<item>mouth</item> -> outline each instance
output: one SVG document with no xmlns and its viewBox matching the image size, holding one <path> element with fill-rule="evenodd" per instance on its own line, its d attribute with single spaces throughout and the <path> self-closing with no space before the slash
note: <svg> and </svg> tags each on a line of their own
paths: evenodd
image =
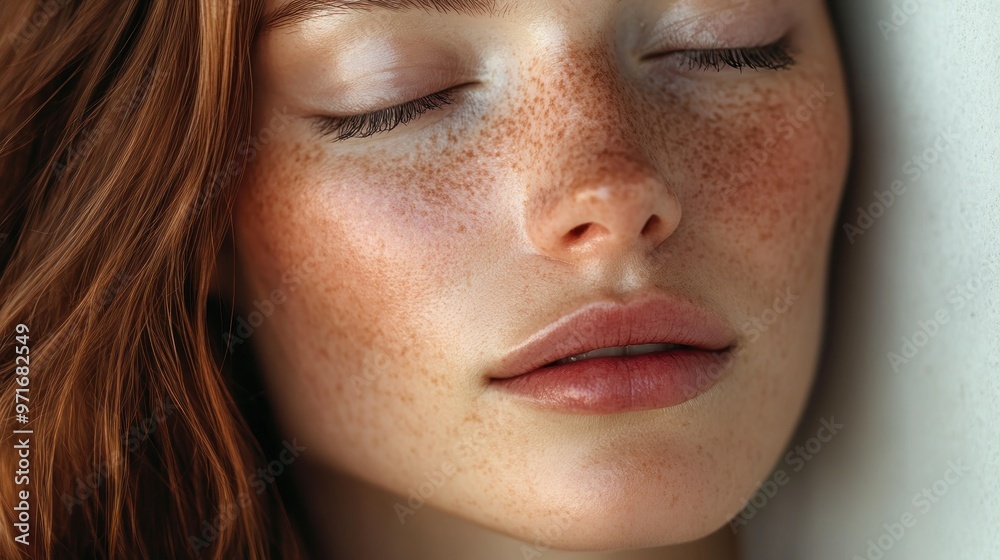
<svg viewBox="0 0 1000 560">
<path fill-rule="evenodd" d="M 646 344 L 626 346 L 618 346 L 598 349 L 563 358 L 545 365 L 544 367 L 548 367 L 578 362 L 594 358 L 609 357 L 637 356 L 641 355 L 679 350 L 693 349 L 693 347 L 685 345 L 666 343 L 664 344 Z"/>
<path fill-rule="evenodd" d="M 638 411 L 676 406 L 711 389 L 730 368 L 736 341 L 735 334 L 725 322 L 710 312 L 683 300 L 658 295 L 625 303 L 604 301 L 585 306 L 545 327 L 505 356 L 489 375 L 490 385 L 508 396 L 551 411 L 582 414 L 609 414 Z"/>
</svg>

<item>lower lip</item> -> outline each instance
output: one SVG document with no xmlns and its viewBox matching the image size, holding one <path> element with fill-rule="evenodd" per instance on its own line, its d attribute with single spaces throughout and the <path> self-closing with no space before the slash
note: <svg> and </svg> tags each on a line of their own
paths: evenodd
<svg viewBox="0 0 1000 560">
<path fill-rule="evenodd" d="M 566 413 L 591 414 L 611 414 L 664 408 L 678 405 L 696 397 L 713 387 L 726 372 L 732 359 L 731 350 L 715 351 L 690 349 L 651 353 L 635 356 L 593 358 L 576 362 L 544 367 L 516 377 L 504 379 L 493 379 L 492 383 L 499 388 L 524 398 L 543 408 Z"/>
</svg>

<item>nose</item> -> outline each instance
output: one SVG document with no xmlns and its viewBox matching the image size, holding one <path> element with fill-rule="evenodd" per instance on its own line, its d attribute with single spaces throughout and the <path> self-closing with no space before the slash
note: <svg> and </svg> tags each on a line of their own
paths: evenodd
<svg viewBox="0 0 1000 560">
<path fill-rule="evenodd" d="M 681 216 L 681 208 L 677 198 L 649 165 L 636 158 L 634 153 L 606 153 L 593 155 L 592 160 L 572 173 L 573 180 L 567 185 L 553 185 L 551 189 L 538 192 L 530 204 L 528 228 L 530 237 L 537 250 L 553 258 L 566 262 L 606 257 L 629 251 L 648 253 L 660 246 L 677 229 Z"/>
</svg>

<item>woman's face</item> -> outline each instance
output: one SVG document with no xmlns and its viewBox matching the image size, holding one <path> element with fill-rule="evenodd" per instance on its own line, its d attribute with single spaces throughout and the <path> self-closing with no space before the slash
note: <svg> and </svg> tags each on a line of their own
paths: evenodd
<svg viewBox="0 0 1000 560">
<path fill-rule="evenodd" d="M 639 548 L 692 540 L 722 527 L 767 476 L 798 420 L 818 354 L 828 250 L 847 163 L 849 130 L 844 86 L 828 14 L 821 0 L 353 0 L 297 18 L 282 18 L 260 35 L 255 52 L 255 137 L 247 151 L 251 161 L 234 210 L 238 287 L 233 352 L 254 350 L 282 431 L 302 447 L 304 463 L 343 472 L 400 495 L 403 507 L 430 505 L 526 541 L 553 525 L 548 545 L 558 548 Z M 648 342 L 669 342 L 671 332 L 713 340 L 673 361 L 613 358 L 518 384 L 494 379 L 518 373 L 507 357 L 545 327 L 583 308 L 633 306 L 656 300 L 668 302 L 650 313 L 670 332 Z M 595 318 L 542 345 L 564 357 L 616 329 L 637 334 L 637 323 L 599 323 Z M 267 0 L 268 15 L 283 9 L 289 0 Z M 740 72 L 725 62 L 751 62 Z"/>
</svg>

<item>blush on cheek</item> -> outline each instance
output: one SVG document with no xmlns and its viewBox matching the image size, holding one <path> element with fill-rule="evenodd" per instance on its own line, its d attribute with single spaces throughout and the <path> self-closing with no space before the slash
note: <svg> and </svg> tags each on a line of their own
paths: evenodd
<svg viewBox="0 0 1000 560">
<path fill-rule="evenodd" d="M 686 216 L 726 239 L 729 247 L 738 251 L 760 275 L 788 274 L 813 249 L 826 246 L 842 189 L 847 157 L 847 115 L 841 87 L 818 79 L 802 79 L 778 93 L 757 91 L 753 97 L 767 102 L 743 100 L 723 119 L 706 122 L 699 126 L 713 145 L 702 148 L 719 155 L 714 166 L 700 165 L 697 173 L 685 176 L 698 188 L 686 208 Z"/>
<path fill-rule="evenodd" d="M 811 83 L 799 83 L 793 90 L 771 105 L 753 107 L 758 111 L 756 117 L 736 118 L 736 122 L 753 124 L 734 131 L 729 149 L 734 158 L 725 185 L 725 192 L 734 201 L 755 209 L 812 200 L 809 194 L 838 177 L 836 147 L 843 139 L 840 104 L 844 101 L 831 99 L 827 94 L 836 95 L 827 84 L 818 81 Z M 778 207 L 785 214 L 792 214 L 793 208 Z"/>
<path fill-rule="evenodd" d="M 249 288 L 240 298 L 247 303 L 259 297 L 295 270 L 296 287 L 268 335 L 257 342 L 274 347 L 273 355 L 286 355 L 274 368 L 283 371 L 324 371 L 325 378 L 308 377 L 313 396 L 325 394 L 338 399 L 354 394 L 342 388 L 355 375 L 364 375 L 365 359 L 377 350 L 391 354 L 375 359 L 400 365 L 416 358 L 429 341 L 425 315 L 447 280 L 455 275 L 449 255 L 462 253 L 449 245 L 456 243 L 454 235 L 435 227 L 443 223 L 421 207 L 422 187 L 440 176 L 424 177 L 387 163 L 381 170 L 375 165 L 365 173 L 348 158 L 333 159 L 319 140 L 309 146 L 294 142 L 276 143 L 250 168 L 235 209 L 238 257 Z M 454 204 L 435 210 L 461 222 Z M 317 363 L 298 363 L 292 353 Z M 400 368 L 413 372 L 413 366 Z"/>
</svg>

